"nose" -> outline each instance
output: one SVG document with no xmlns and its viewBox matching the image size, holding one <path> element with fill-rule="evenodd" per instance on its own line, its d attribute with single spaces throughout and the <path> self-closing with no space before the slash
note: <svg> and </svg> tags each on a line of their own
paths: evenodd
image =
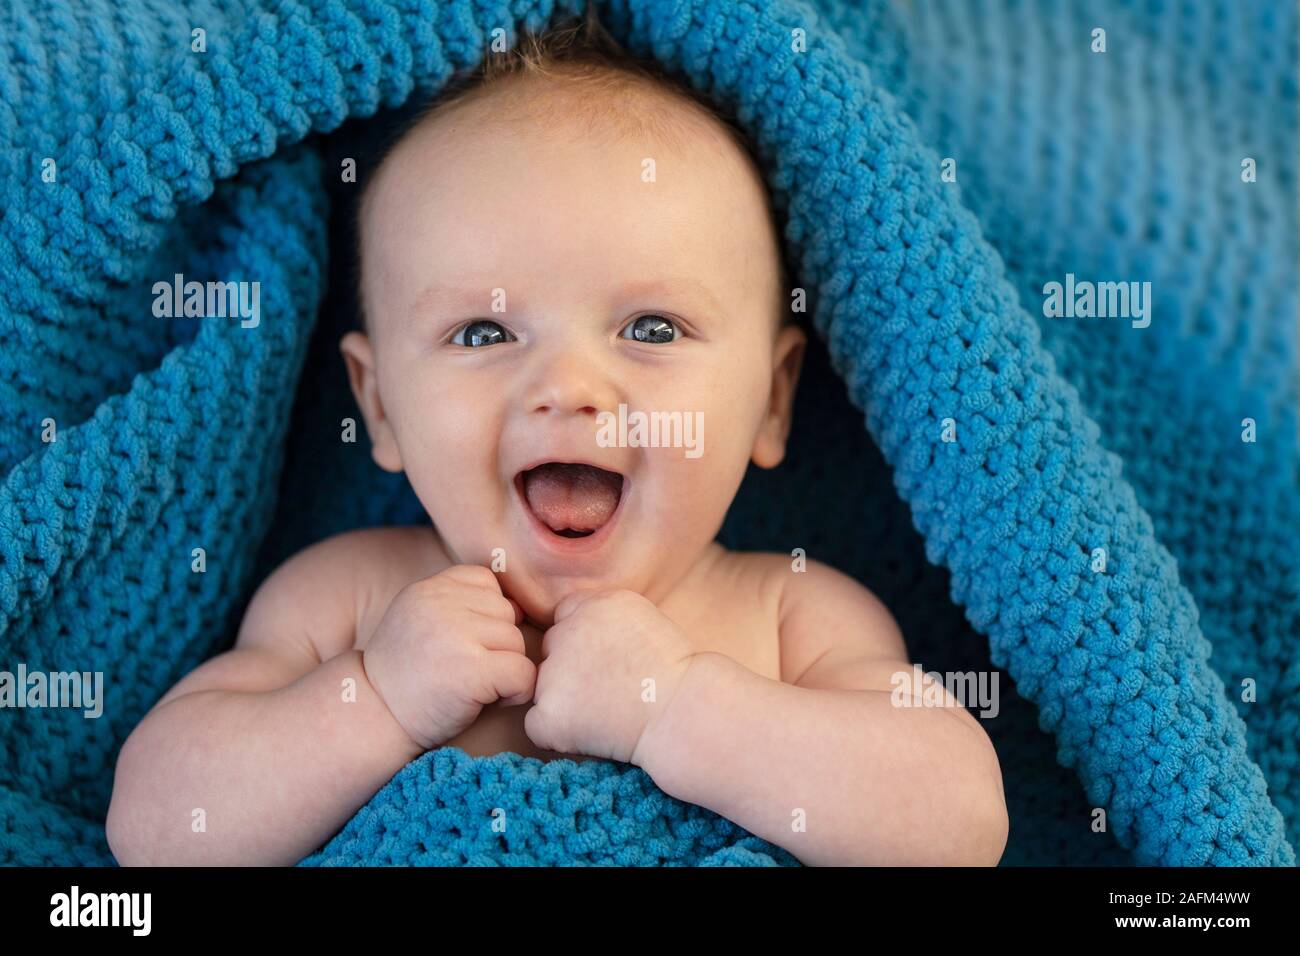
<svg viewBox="0 0 1300 956">
<path fill-rule="evenodd" d="M 594 416 L 600 411 L 613 409 L 617 403 L 617 391 L 607 371 L 596 357 L 573 347 L 556 347 L 544 355 L 538 355 L 539 360 L 532 370 L 525 394 L 525 409 L 531 413 L 556 413 L 566 415 L 578 414 Z"/>
</svg>

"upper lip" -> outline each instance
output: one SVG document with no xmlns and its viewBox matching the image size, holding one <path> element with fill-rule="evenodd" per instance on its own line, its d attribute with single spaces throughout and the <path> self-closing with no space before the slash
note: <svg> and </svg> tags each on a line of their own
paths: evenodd
<svg viewBox="0 0 1300 956">
<path fill-rule="evenodd" d="M 613 473 L 625 478 L 626 474 L 623 470 L 612 467 L 608 464 L 602 464 L 589 459 L 579 458 L 547 457 L 542 457 L 528 463 L 515 471 L 514 475 L 517 477 L 528 471 L 547 463 L 551 463 L 585 465 Z"/>
</svg>

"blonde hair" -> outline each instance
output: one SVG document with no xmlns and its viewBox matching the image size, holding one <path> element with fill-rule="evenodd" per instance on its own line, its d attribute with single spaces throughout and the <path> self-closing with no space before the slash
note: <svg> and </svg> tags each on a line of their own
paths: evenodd
<svg viewBox="0 0 1300 956">
<path fill-rule="evenodd" d="M 564 101 L 565 115 L 585 118 L 592 131 L 614 128 L 645 130 L 670 138 L 685 126 L 678 113 L 654 106 L 672 99 L 686 107 L 699 119 L 721 126 L 737 147 L 757 164 L 756 151 L 748 135 L 695 89 L 667 73 L 657 61 L 636 58 L 622 48 L 597 19 L 594 4 L 589 2 L 583 17 L 565 20 L 540 33 L 525 30 L 516 46 L 501 52 L 489 52 L 476 68 L 453 77 L 412 122 L 412 128 L 495 91 L 508 81 L 546 79 L 594 95 Z M 618 99 L 639 93 L 659 96 L 644 95 L 636 110 L 626 109 Z"/>
<path fill-rule="evenodd" d="M 412 130 L 501 89 L 507 83 L 542 78 L 561 82 L 565 87 L 595 94 L 614 94 L 615 101 L 640 93 L 639 109 L 628 109 L 610 105 L 610 95 L 569 97 L 563 103 L 566 118 L 583 118 L 592 132 L 615 130 L 646 132 L 676 142 L 688 125 L 679 112 L 668 108 L 671 103 L 687 106 L 697 120 L 722 128 L 731 143 L 741 152 L 764 186 L 762 191 L 769 220 L 775 223 L 774 211 L 756 147 L 750 135 L 712 101 L 685 82 L 669 74 L 658 62 L 632 56 L 610 35 L 595 15 L 595 4 L 588 0 L 584 13 L 562 21 L 539 33 L 525 29 L 514 47 L 502 52 L 490 51 L 477 66 L 454 75 L 391 140 L 372 164 L 361 190 L 355 213 L 357 302 L 363 329 L 367 323 L 360 290 L 361 220 L 369 185 L 386 157 Z M 790 277 L 785 246 L 777 229 L 780 326 L 796 322 L 789 305 Z M 545 97 L 529 97 L 518 109 L 545 109 L 556 102 Z M 508 103 L 492 115 L 503 123 L 515 114 Z"/>
</svg>

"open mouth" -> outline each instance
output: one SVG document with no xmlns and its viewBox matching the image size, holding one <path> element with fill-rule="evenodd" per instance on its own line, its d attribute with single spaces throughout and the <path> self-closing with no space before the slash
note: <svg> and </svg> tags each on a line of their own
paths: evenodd
<svg viewBox="0 0 1300 956">
<path fill-rule="evenodd" d="M 567 538 L 581 538 L 593 535 L 606 525 L 617 510 L 623 494 L 624 479 L 621 474 L 583 463 L 552 461 L 520 472 L 515 479 L 521 498 L 539 521 L 555 535 Z"/>
</svg>

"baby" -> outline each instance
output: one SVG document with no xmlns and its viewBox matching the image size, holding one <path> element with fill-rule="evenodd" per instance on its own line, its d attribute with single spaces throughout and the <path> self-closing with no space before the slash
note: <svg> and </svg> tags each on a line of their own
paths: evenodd
<svg viewBox="0 0 1300 956">
<path fill-rule="evenodd" d="M 763 178 L 739 133 L 695 95 L 628 58 L 591 23 L 554 30 L 444 96 L 399 139 L 366 184 L 359 215 L 364 331 L 350 331 L 339 344 L 379 467 L 406 475 L 434 526 L 360 529 L 318 542 L 284 563 L 256 591 L 233 646 L 173 686 L 128 738 L 118 760 L 106 835 L 120 864 L 293 864 L 322 845 L 404 765 L 432 748 L 638 764 L 668 794 L 709 808 L 811 864 L 997 864 L 1009 828 L 996 753 L 978 721 L 946 694 L 944 706 L 898 706 L 895 676 L 913 668 L 891 613 L 855 580 L 818 562 L 727 550 L 714 540 L 750 461 L 769 469 L 782 462 L 806 337 L 791 315 L 782 256 Z M 693 450 L 672 442 L 607 427 L 621 413 L 699 422 Z"/>
</svg>

